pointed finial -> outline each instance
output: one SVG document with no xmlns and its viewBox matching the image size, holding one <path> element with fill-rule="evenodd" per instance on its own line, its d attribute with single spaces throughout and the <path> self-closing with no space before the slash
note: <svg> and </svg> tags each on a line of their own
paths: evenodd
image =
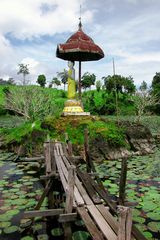
<svg viewBox="0 0 160 240">
<path fill-rule="evenodd" d="M 80 14 L 79 21 L 79 25 L 78 26 L 80 31 L 82 29 L 81 16 L 81 4 L 80 6 Z"/>
</svg>

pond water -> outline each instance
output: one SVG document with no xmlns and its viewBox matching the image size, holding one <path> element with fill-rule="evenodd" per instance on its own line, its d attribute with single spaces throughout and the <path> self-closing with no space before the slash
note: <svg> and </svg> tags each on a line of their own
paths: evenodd
<svg viewBox="0 0 160 240">
<path fill-rule="evenodd" d="M 132 203 L 133 207 L 132 213 L 134 222 L 139 229 L 149 240 L 156 240 L 160 239 L 160 151 L 157 147 L 154 154 L 146 156 L 141 156 L 133 157 L 128 160 L 128 168 L 126 190 L 126 200 L 131 203 Z M 96 164 L 96 169 L 100 176 L 103 181 L 104 186 L 109 190 L 110 194 L 118 197 L 119 183 L 120 174 L 121 166 L 121 160 L 115 161 L 104 161 L 103 164 Z"/>
<path fill-rule="evenodd" d="M 36 175 L 34 171 L 24 171 L 24 165 L 9 161 L 9 153 L 0 153 L 0 239 L 5 240 L 20 240 L 18 239 L 27 240 L 36 239 L 40 240 L 51 239 L 64 239 L 64 235 L 62 226 L 56 219 L 46 218 L 36 218 L 32 227 L 28 231 L 24 231 L 24 226 L 27 225 L 27 220 L 22 220 L 23 212 L 27 210 L 33 210 L 43 191 L 43 184 Z M 153 155 L 147 156 L 142 156 L 134 157 L 128 160 L 128 168 L 126 192 L 127 196 L 126 197 L 128 201 L 133 203 L 133 219 L 136 225 L 149 240 L 156 240 L 160 239 L 160 178 L 158 168 L 160 154 L 160 150 L 158 148 Z M 105 161 L 101 164 L 95 164 L 100 177 L 103 181 L 104 186 L 109 190 L 110 194 L 118 197 L 118 187 L 121 165 L 121 160 L 116 161 Z M 72 239 L 91 239 L 90 235 L 88 234 L 82 221 L 80 220 L 72 224 L 73 235 Z M 55 185 L 54 197 L 60 200 L 55 202 L 56 207 L 64 207 L 64 202 L 65 198 L 60 197 L 60 193 Z M 45 209 L 48 208 L 47 197 L 42 205 L 41 209 Z"/>
<path fill-rule="evenodd" d="M 9 161 L 9 155 L 11 154 L 1 152 L 0 155 L 0 240 L 33 240 L 31 239 L 45 240 L 49 239 L 54 240 L 60 240 L 64 239 L 64 232 L 61 224 L 57 220 L 56 218 L 41 218 L 39 217 L 35 218 L 35 221 L 31 228 L 23 228 L 31 223 L 28 219 L 24 220 L 23 217 L 23 211 L 33 210 L 43 191 L 43 184 L 36 175 L 34 171 L 24 171 L 25 168 L 23 164 L 19 163 L 20 164 Z M 91 238 L 84 225 L 83 221 L 78 220 L 71 225 L 72 233 L 72 240 L 85 239 L 91 239 Z M 64 207 L 64 203 L 65 197 L 63 193 L 57 192 L 60 188 L 59 184 L 55 184 L 53 193 L 55 198 L 55 207 L 57 208 Z M 48 209 L 47 197 L 42 204 L 41 210 Z"/>
</svg>

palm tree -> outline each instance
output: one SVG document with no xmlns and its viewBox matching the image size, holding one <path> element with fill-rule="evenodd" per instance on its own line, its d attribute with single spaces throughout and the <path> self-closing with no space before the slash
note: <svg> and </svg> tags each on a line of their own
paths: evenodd
<svg viewBox="0 0 160 240">
<path fill-rule="evenodd" d="M 67 70 L 63 69 L 65 70 L 62 72 L 58 72 L 57 75 L 61 80 L 61 81 L 64 85 L 64 92 L 65 90 L 65 86 L 67 82 L 68 78 L 68 74 Z"/>
<path fill-rule="evenodd" d="M 52 84 L 54 85 L 54 89 L 57 85 L 57 87 L 61 85 L 60 79 L 59 81 L 57 77 L 54 77 L 52 80 Z"/>
<path fill-rule="evenodd" d="M 17 74 L 23 74 L 23 79 L 22 84 L 25 85 L 26 85 L 26 79 L 25 78 L 27 74 L 29 74 L 28 64 L 25 64 L 21 63 L 23 64 L 18 64 L 19 68 L 19 72 L 18 70 Z"/>
</svg>

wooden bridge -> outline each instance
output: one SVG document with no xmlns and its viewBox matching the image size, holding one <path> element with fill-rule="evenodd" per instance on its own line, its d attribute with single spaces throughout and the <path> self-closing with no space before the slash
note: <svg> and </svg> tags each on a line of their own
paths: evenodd
<svg viewBox="0 0 160 240">
<path fill-rule="evenodd" d="M 129 240 L 133 239 L 140 240 L 147 240 L 136 227 L 132 224 L 131 209 L 123 206 L 116 206 L 116 204 L 112 202 L 108 193 L 94 171 L 94 167 L 90 161 L 88 164 L 90 168 L 90 173 L 80 170 L 80 168 L 76 166 L 75 162 L 78 158 L 73 156 L 70 142 L 66 144 L 58 142 L 50 142 L 45 142 L 44 146 L 46 173 L 42 178 L 46 180 L 46 186 L 42 195 L 34 211 L 29 211 L 24 213 L 24 218 L 33 218 L 39 216 L 57 216 L 59 222 L 62 222 L 64 226 L 65 239 L 72 239 L 71 234 L 70 222 L 76 220 L 78 216 L 83 220 L 87 229 L 94 240 Z M 66 194 L 66 201 L 64 209 L 60 208 L 57 209 L 39 210 L 46 195 L 52 200 L 53 196 L 52 194 L 53 182 L 55 178 L 59 178 L 63 186 L 64 191 Z"/>
</svg>

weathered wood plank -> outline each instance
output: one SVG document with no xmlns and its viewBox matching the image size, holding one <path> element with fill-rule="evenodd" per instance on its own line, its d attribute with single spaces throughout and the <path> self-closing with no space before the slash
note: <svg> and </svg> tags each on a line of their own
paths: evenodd
<svg viewBox="0 0 160 240">
<path fill-rule="evenodd" d="M 56 161 L 55 162 L 54 149 L 54 144 L 52 141 L 50 144 L 50 150 L 51 160 L 51 164 L 52 172 L 57 172 Z"/>
<path fill-rule="evenodd" d="M 60 156 L 58 156 L 56 151 L 54 150 L 55 159 L 58 170 L 61 180 L 65 193 L 67 189 L 67 182 L 65 177 L 64 176 L 60 163 L 60 158 L 61 160 Z"/>
<path fill-rule="evenodd" d="M 54 145 L 54 149 L 55 149 L 57 155 L 59 156 L 60 154 L 58 144 L 58 143 L 57 141 Z"/>
<path fill-rule="evenodd" d="M 118 232 L 118 223 L 117 221 L 112 215 L 109 211 L 104 205 L 100 204 L 101 205 L 96 205 L 96 206 L 102 215 L 114 231 L 117 235 Z"/>
<path fill-rule="evenodd" d="M 70 156 L 74 155 L 73 154 L 72 144 L 69 140 L 67 145 L 68 147 L 68 155 Z"/>
<path fill-rule="evenodd" d="M 98 183 L 96 183 L 89 175 L 89 180 L 92 185 L 93 186 L 95 190 L 100 196 L 107 204 L 111 210 L 112 212 L 116 213 L 116 206 L 113 202 L 112 204 L 110 197 L 106 191 L 102 188 L 101 187 Z M 78 177 L 81 171 L 78 169 L 77 170 L 77 171 Z"/>
<path fill-rule="evenodd" d="M 27 218 L 40 217 L 53 216 L 57 216 L 63 213 L 64 211 L 64 209 L 50 209 L 48 210 L 38 210 L 28 211 L 24 212 L 23 217 L 23 218 Z"/>
<path fill-rule="evenodd" d="M 120 206 L 118 207 L 119 217 L 119 221 L 118 236 L 118 240 L 131 240 L 131 234 L 132 224 L 131 209 L 127 208 L 129 207 Z"/>
<path fill-rule="evenodd" d="M 99 230 L 89 215 L 86 210 L 85 207 L 78 207 L 77 210 L 79 214 L 84 222 L 87 228 L 87 229 L 90 233 L 93 239 L 94 240 L 104 240 L 104 238 Z"/>
<path fill-rule="evenodd" d="M 130 240 L 131 239 L 132 225 L 132 212 L 130 208 L 128 208 L 127 212 L 126 227 L 126 240 Z"/>
<path fill-rule="evenodd" d="M 49 173 L 51 174 L 45 175 L 41 175 L 40 178 L 42 180 L 47 180 L 51 178 L 58 178 L 59 176 L 59 174 L 54 172 Z"/>
<path fill-rule="evenodd" d="M 99 204 L 102 203 L 101 199 L 98 197 L 96 193 L 94 188 L 93 187 L 90 182 L 90 177 L 87 173 L 83 173 L 79 171 L 79 176 L 82 182 L 86 189 L 86 190 L 88 193 L 90 197 L 95 204 Z"/>
<path fill-rule="evenodd" d="M 94 219 L 94 220 L 97 224 L 104 235 L 108 240 L 117 240 L 117 237 L 115 233 L 109 225 L 105 220 L 102 215 L 96 207 L 97 206 L 92 205 L 88 205 L 90 206 L 87 206 L 87 208 Z"/>
<path fill-rule="evenodd" d="M 59 152 L 62 157 L 64 154 L 63 150 L 62 145 L 61 143 L 58 144 L 59 150 Z"/>
<path fill-rule="evenodd" d="M 45 159 L 45 157 L 44 156 L 40 156 L 38 157 L 34 157 L 26 158 L 28 157 L 20 158 L 20 161 L 32 162 L 33 161 L 41 161 Z"/>
<path fill-rule="evenodd" d="M 132 225 L 132 232 L 133 236 L 137 239 L 135 240 L 148 240 L 139 230 L 136 226 Z"/>
<path fill-rule="evenodd" d="M 41 197 L 38 202 L 35 208 L 35 210 L 39 210 L 42 204 L 44 199 L 50 190 L 52 186 L 53 182 L 52 180 L 48 180 L 48 181 L 44 190 L 41 196 Z"/>
<path fill-rule="evenodd" d="M 82 185 L 82 184 L 78 178 L 76 174 L 75 179 L 76 186 L 80 193 L 85 203 L 85 204 L 89 205 L 94 203 L 92 201 L 90 198 L 87 193 L 85 189 Z M 67 169 L 70 165 L 70 164 L 67 158 L 66 157 L 66 156 L 61 157 L 63 158 L 63 163 L 65 163 Z"/>
<path fill-rule="evenodd" d="M 83 206 L 84 205 L 84 201 L 77 187 L 78 186 L 75 186 L 74 191 L 74 196 L 78 206 Z M 61 165 L 62 169 L 63 172 L 66 179 L 68 179 L 68 171 L 64 163 L 63 158 L 59 157 L 59 161 Z M 70 167 L 72 165 L 69 164 L 68 166 Z"/>
<path fill-rule="evenodd" d="M 125 197 L 125 190 L 127 175 L 127 159 L 126 157 L 122 159 L 121 166 L 120 182 L 119 185 L 119 205 L 123 205 L 124 207 Z"/>
<path fill-rule="evenodd" d="M 51 161 L 50 146 L 50 142 L 46 143 L 44 143 L 44 154 L 46 166 L 46 175 L 51 173 L 52 169 L 51 168 Z"/>
<path fill-rule="evenodd" d="M 75 166 L 71 165 L 69 170 L 68 171 L 68 185 L 66 195 L 66 201 L 65 212 L 67 213 L 71 213 L 73 208 L 73 199 L 74 195 L 75 179 L 75 168 L 76 170 Z"/>
<path fill-rule="evenodd" d="M 77 220 L 77 213 L 69 213 L 65 214 L 60 214 L 58 220 L 59 222 L 63 223 L 75 221 Z"/>
</svg>

